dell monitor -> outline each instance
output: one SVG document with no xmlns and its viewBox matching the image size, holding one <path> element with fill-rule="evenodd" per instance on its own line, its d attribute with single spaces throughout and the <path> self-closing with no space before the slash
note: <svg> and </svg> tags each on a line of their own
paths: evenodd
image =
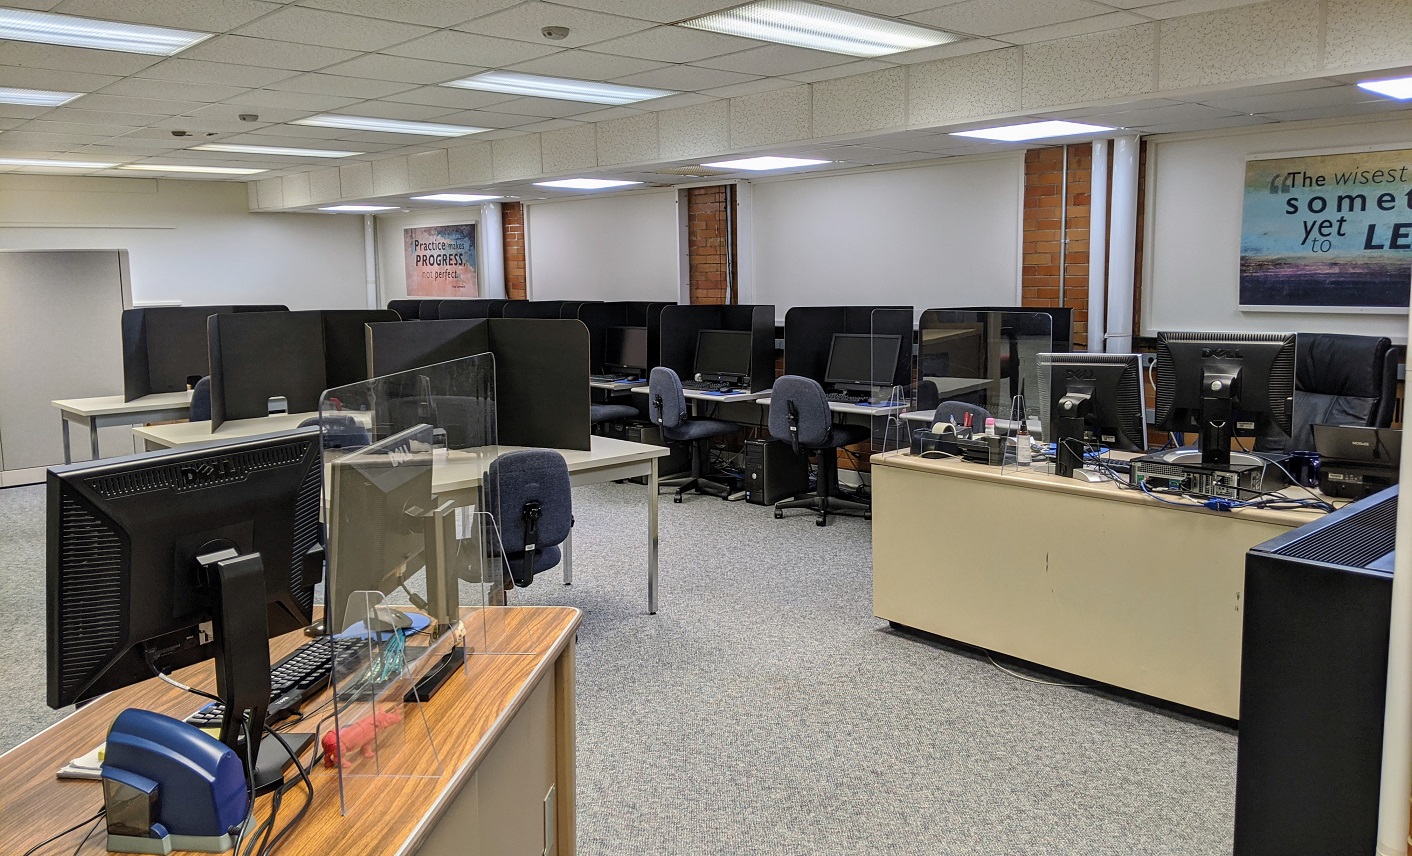
<svg viewBox="0 0 1412 856">
<path fill-rule="evenodd" d="M 700 330 L 698 336 L 694 372 L 703 380 L 727 382 L 748 382 L 752 373 L 751 358 L 752 332 L 747 331 L 720 330 Z"/>
<path fill-rule="evenodd" d="M 640 326 L 626 326 L 622 327 L 608 327 L 605 331 L 605 346 L 604 367 L 606 371 L 627 373 L 635 377 L 644 377 L 649 365 L 647 328 Z"/>
<path fill-rule="evenodd" d="M 893 386 L 899 359 L 902 338 L 898 335 L 883 335 L 834 333 L 832 340 L 824 379 L 825 383 L 839 389 L 864 391 Z"/>
<path fill-rule="evenodd" d="M 1085 449 L 1104 446 L 1125 451 L 1142 452 L 1146 450 L 1146 421 L 1140 360 L 1137 354 L 1041 353 L 1037 355 L 1038 379 L 1041 407 L 1041 422 L 1047 432 L 1045 439 L 1055 443 L 1055 473 L 1067 478 L 1081 468 Z"/>
<path fill-rule="evenodd" d="M 1291 435 L 1296 363 L 1295 335 L 1291 333 L 1222 333 L 1162 332 L 1158 334 L 1155 426 L 1160 430 L 1179 433 L 1198 432 L 1201 465 L 1225 467 L 1231 464 L 1230 444 L 1234 437 L 1256 437 L 1272 424 L 1286 435 Z"/>
<path fill-rule="evenodd" d="M 226 706 L 219 738 L 242 759 L 258 759 L 259 787 L 277 779 L 288 759 L 278 743 L 259 754 L 260 736 L 271 694 L 269 638 L 303 628 L 313 620 L 314 588 L 322 576 L 321 521 L 321 440 L 317 427 L 273 436 L 50 468 L 47 478 L 47 703 L 56 710 L 153 677 L 157 668 L 168 669 L 216 658 L 217 694 Z M 241 738 L 241 711 L 251 711 L 250 747 Z"/>
</svg>

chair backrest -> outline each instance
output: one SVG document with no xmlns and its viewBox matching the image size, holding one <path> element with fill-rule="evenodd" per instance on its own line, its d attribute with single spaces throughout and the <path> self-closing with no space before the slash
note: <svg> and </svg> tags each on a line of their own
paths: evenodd
<svg viewBox="0 0 1412 856">
<path fill-rule="evenodd" d="M 974 429 L 978 433 L 984 429 L 985 420 L 993 416 L 986 408 L 974 404 L 958 401 L 946 401 L 938 403 L 931 423 L 954 421 L 956 425 L 961 426 L 964 422 L 964 417 L 968 412 L 972 417 L 972 425 Z"/>
<path fill-rule="evenodd" d="M 189 420 L 193 422 L 208 421 L 212 418 L 211 391 L 211 380 L 208 375 L 199 379 L 193 388 L 190 409 Z"/>
<path fill-rule="evenodd" d="M 1261 437 L 1256 447 L 1261 449 L 1314 450 L 1312 424 L 1327 424 L 1390 427 L 1395 406 L 1397 353 L 1387 337 L 1313 333 L 1298 333 L 1297 341 L 1296 393 L 1292 420 L 1293 437 Z"/>
<path fill-rule="evenodd" d="M 566 461 L 557 451 L 543 449 L 529 449 L 502 454 L 491 463 L 484 481 L 487 509 L 495 519 L 505 556 L 518 585 L 527 585 L 535 570 L 534 554 L 560 544 L 568 537 L 573 523 L 571 485 Z"/>
<path fill-rule="evenodd" d="M 653 367 L 649 377 L 649 418 L 652 423 L 667 431 L 678 428 L 687 418 L 687 406 L 680 379 L 675 371 L 663 366 Z"/>
<path fill-rule="evenodd" d="M 789 443 L 796 452 L 801 448 L 819 448 L 826 440 L 832 426 L 832 415 L 822 386 L 811 378 L 795 375 L 784 375 L 777 379 L 772 387 L 769 420 L 770 433 L 775 438 Z"/>
<path fill-rule="evenodd" d="M 327 449 L 352 449 L 367 446 L 371 441 L 368 431 L 351 416 L 330 415 L 325 417 L 310 417 L 302 421 L 299 427 L 318 426 L 321 430 L 322 448 Z"/>
</svg>

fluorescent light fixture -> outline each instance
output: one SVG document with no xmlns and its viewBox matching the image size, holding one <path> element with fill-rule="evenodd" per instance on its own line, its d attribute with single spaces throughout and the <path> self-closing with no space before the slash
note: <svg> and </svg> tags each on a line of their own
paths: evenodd
<svg viewBox="0 0 1412 856">
<path fill-rule="evenodd" d="M 470 203 L 494 200 L 504 198 L 496 195 L 461 194 L 455 193 L 441 193 L 410 198 L 416 201 L 449 202 L 456 203 Z"/>
<path fill-rule="evenodd" d="M 116 167 L 115 163 L 103 163 L 23 158 L 0 158 L 0 167 L 36 167 L 87 170 L 106 169 Z"/>
<path fill-rule="evenodd" d="M 55 107 L 62 105 L 79 97 L 85 93 L 77 93 L 0 87 L 0 103 L 30 106 Z"/>
<path fill-rule="evenodd" d="M 1412 99 L 1412 77 L 1399 78 L 1371 81 L 1363 81 L 1356 84 L 1360 88 L 1384 96 L 1400 100 Z"/>
<path fill-rule="evenodd" d="M 273 155 L 300 157 L 339 158 L 358 155 L 363 153 L 354 151 L 330 150 L 251 145 L 225 144 L 205 144 L 192 147 L 188 150 L 234 153 Z"/>
<path fill-rule="evenodd" d="M 897 20 L 798 0 L 761 0 L 681 22 L 680 26 L 858 57 L 874 57 L 961 41 L 964 36 Z"/>
<path fill-rule="evenodd" d="M 194 165 L 167 165 L 144 163 L 122 165 L 119 169 L 126 170 L 183 173 L 219 174 L 228 175 L 249 175 L 264 172 L 266 169 L 222 167 Z"/>
<path fill-rule="evenodd" d="M 535 97 L 554 98 L 573 101 L 613 105 L 623 105 L 673 95 L 672 91 L 580 80 L 501 71 L 490 71 L 441 85 L 452 87 Z"/>
<path fill-rule="evenodd" d="M 1115 129 L 1110 127 L 1058 120 L 1052 120 L 956 132 L 950 135 L 997 141 L 1016 142 L 1048 138 L 1107 132 Z"/>
<path fill-rule="evenodd" d="M 349 213 L 371 213 L 397 210 L 398 206 L 361 205 L 357 204 L 347 204 L 334 206 L 322 207 L 318 210 L 330 212 Z"/>
<path fill-rule="evenodd" d="M 0 39 L 161 56 L 170 56 L 213 36 L 209 33 L 93 19 L 28 10 L 0 9 Z"/>
<path fill-rule="evenodd" d="M 458 137 L 483 132 L 489 129 L 479 127 L 342 115 L 325 114 L 292 121 L 291 124 L 308 126 L 441 137 Z"/>
<path fill-rule="evenodd" d="M 602 189 L 642 184 L 643 182 L 637 181 L 587 178 L 574 178 L 539 182 L 534 182 L 535 186 L 574 189 Z"/>
<path fill-rule="evenodd" d="M 758 171 L 775 170 L 818 165 L 832 162 L 827 160 L 810 159 L 774 156 L 763 156 L 750 158 L 701 164 L 706 167 L 737 170 Z"/>
</svg>

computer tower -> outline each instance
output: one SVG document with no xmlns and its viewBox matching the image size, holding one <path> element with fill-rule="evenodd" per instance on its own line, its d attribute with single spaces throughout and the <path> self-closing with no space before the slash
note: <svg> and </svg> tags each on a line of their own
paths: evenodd
<svg viewBox="0 0 1412 856">
<path fill-rule="evenodd" d="M 791 498 L 809 489 L 809 473 L 807 457 L 802 454 L 795 454 L 786 443 L 778 440 L 752 440 L 745 443 L 743 455 L 743 464 L 747 502 L 758 505 L 771 505 L 779 501 Z"/>
<path fill-rule="evenodd" d="M 649 423 L 627 423 L 622 430 L 622 438 L 631 442 L 665 446 L 671 450 L 669 455 L 658 459 L 658 469 L 659 479 L 690 472 L 690 452 L 687 444 L 670 444 L 662 440 L 659 428 Z M 647 484 L 646 476 L 630 479 L 636 484 Z"/>
<path fill-rule="evenodd" d="M 1375 852 L 1388 655 L 1397 488 L 1391 488 L 1250 549 L 1246 560 L 1234 838 L 1234 856 L 1318 856 Z"/>
</svg>

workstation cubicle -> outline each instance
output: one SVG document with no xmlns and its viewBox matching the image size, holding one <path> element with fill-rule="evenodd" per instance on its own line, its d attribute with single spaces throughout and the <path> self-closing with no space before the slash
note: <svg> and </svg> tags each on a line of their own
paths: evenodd
<svg viewBox="0 0 1412 856">
<path fill-rule="evenodd" d="M 772 305 L 668 305 L 661 312 L 660 364 L 675 371 L 683 380 L 692 379 L 698 372 L 699 343 L 703 331 L 726 331 L 746 334 L 739 346 L 732 346 L 732 359 L 742 371 L 733 372 L 748 381 L 747 394 L 762 393 L 772 386 L 775 376 L 775 332 L 774 309 Z"/>
</svg>

